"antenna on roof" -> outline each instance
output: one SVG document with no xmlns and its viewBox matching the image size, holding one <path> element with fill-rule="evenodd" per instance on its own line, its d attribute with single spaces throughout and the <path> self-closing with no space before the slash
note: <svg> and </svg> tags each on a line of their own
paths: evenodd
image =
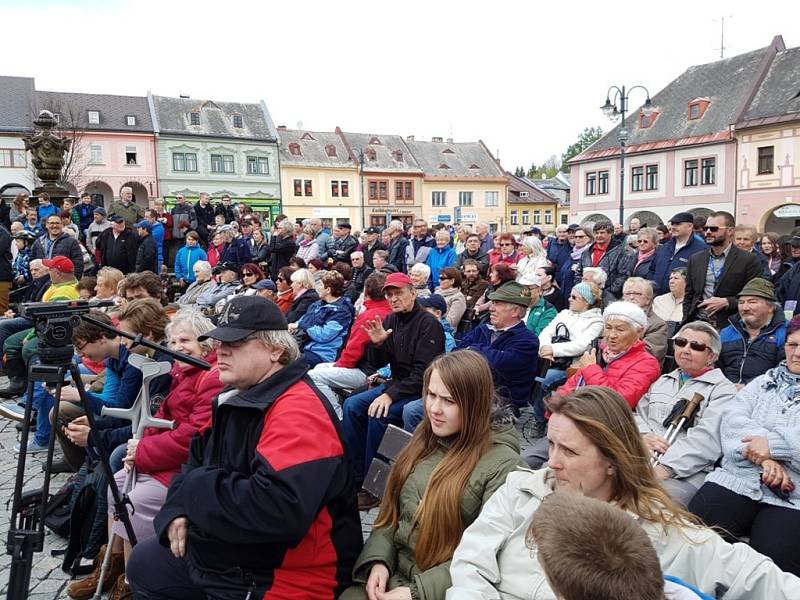
<svg viewBox="0 0 800 600">
<path fill-rule="evenodd" d="M 721 38 L 719 50 L 720 50 L 720 59 L 724 59 L 724 52 L 726 48 L 724 40 L 725 38 L 725 20 L 726 18 L 730 19 L 734 17 L 731 15 L 726 16 L 722 16 L 719 20 L 714 18 L 714 22 L 719 21 L 721 26 Z"/>
<path fill-rule="evenodd" d="M 298 121 L 296 125 L 296 129 L 301 130 L 303 129 L 303 124 L 302 120 L 300 121 Z"/>
</svg>

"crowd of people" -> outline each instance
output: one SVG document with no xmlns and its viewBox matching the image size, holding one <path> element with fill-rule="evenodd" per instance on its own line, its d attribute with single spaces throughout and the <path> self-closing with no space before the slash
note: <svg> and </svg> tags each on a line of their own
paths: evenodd
<svg viewBox="0 0 800 600">
<path fill-rule="evenodd" d="M 137 544 L 111 513 L 107 522 L 111 560 L 103 586 L 114 598 L 366 598 L 370 600 L 521 598 L 577 600 L 589 598 L 800 598 L 800 370 L 800 235 L 784 238 L 739 225 L 724 211 L 700 220 L 680 212 L 665 226 L 647 227 L 632 218 L 628 230 L 609 222 L 559 227 L 548 236 L 535 227 L 519 236 L 475 226 L 393 222 L 356 233 L 346 221 L 327 228 L 321 219 L 268 221 L 225 195 L 217 203 L 206 193 L 193 205 L 181 194 L 169 211 L 159 198 L 144 210 L 124 188 L 119 201 L 96 207 L 87 193 L 56 208 L 44 193 L 34 208 L 24 194 L 14 200 L 0 228 L 0 335 L 8 384 L 1 392 L 0 415 L 21 422 L 28 401 L 37 414 L 25 453 L 43 453 L 53 432 L 64 458 L 52 468 L 76 472 L 105 452 L 120 484 L 135 469 L 129 515 Z M 48 387 L 27 388 L 28 367 L 40 359 L 34 324 L 9 306 L 77 299 L 111 301 L 91 312 L 95 320 L 207 362 L 208 370 L 183 363 L 86 321 L 75 328 L 72 340 L 87 390 L 85 404 L 74 386 L 64 386 L 58 415 Z M 149 429 L 139 438 L 124 421 L 101 417 L 102 407 L 131 407 L 142 385 L 142 373 L 129 360 L 136 353 L 174 366 L 148 383 L 155 416 L 174 421 L 174 429 Z M 394 460 L 382 495 L 363 489 L 389 425 L 405 429 L 411 438 Z M 71 598 L 90 599 L 99 584 L 101 553 L 91 574 L 68 585 Z M 371 534 L 363 540 L 359 512 L 380 507 Z"/>
</svg>

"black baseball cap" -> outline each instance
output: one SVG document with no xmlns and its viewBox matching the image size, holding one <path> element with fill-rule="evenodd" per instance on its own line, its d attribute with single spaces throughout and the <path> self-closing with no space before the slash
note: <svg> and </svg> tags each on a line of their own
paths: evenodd
<svg viewBox="0 0 800 600">
<path fill-rule="evenodd" d="M 212 271 L 219 273 L 224 270 L 227 270 L 235 272 L 238 274 L 240 271 L 239 267 L 235 262 L 226 261 L 217 264 Z"/>
<path fill-rule="evenodd" d="M 116 214 L 112 214 L 112 215 L 108 217 L 108 220 L 114 223 L 123 223 L 125 219 L 121 216 Z"/>
<path fill-rule="evenodd" d="M 694 217 L 691 213 L 687 212 L 680 212 L 675 215 L 670 219 L 670 223 L 674 224 L 687 223 L 694 224 Z"/>
<path fill-rule="evenodd" d="M 235 342 L 243 340 L 258 331 L 268 331 L 273 330 L 284 331 L 288 329 L 286 318 L 275 303 L 256 295 L 250 296 L 237 296 L 230 300 L 223 308 L 218 318 L 216 328 L 204 335 L 198 337 L 198 342 L 212 339 L 224 342 Z"/>
<path fill-rule="evenodd" d="M 417 300 L 420 305 L 426 308 L 431 308 L 439 310 L 443 317 L 447 312 L 447 305 L 444 297 L 438 294 L 432 294 L 424 298 L 418 298 Z"/>
<path fill-rule="evenodd" d="M 380 229 L 378 227 L 372 226 L 365 230 L 365 233 L 370 234 L 376 234 L 380 233 Z"/>
<path fill-rule="evenodd" d="M 789 241 L 790 245 L 794 247 L 800 247 L 800 236 L 792 236 Z"/>
</svg>

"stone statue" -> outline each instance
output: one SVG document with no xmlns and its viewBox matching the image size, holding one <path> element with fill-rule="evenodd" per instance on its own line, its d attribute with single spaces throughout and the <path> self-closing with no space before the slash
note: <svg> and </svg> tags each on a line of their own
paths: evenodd
<svg viewBox="0 0 800 600">
<path fill-rule="evenodd" d="M 57 124 L 55 117 L 50 111 L 42 110 L 34 123 L 40 131 L 36 134 L 22 138 L 26 148 L 32 155 L 32 163 L 35 168 L 37 176 L 44 184 L 33 193 L 47 192 L 56 196 L 66 196 L 70 193 L 58 183 L 61 179 L 65 160 L 65 154 L 70 150 L 71 140 L 59 137 L 51 131 Z"/>
</svg>

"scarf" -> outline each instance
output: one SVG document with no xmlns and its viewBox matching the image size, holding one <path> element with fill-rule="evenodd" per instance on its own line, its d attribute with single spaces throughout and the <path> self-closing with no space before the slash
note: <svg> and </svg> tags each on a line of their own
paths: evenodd
<svg viewBox="0 0 800 600">
<path fill-rule="evenodd" d="M 779 397 L 789 399 L 793 404 L 800 403 L 800 375 L 792 373 L 788 370 L 787 363 L 784 359 L 778 366 L 768 370 L 764 376 L 764 386 L 768 388 L 772 387 L 777 388 Z"/>
<path fill-rule="evenodd" d="M 634 270 L 645 260 L 652 256 L 655 252 L 655 248 L 650 251 L 646 253 L 643 253 L 639 252 L 638 255 L 637 261 L 634 267 Z"/>
<path fill-rule="evenodd" d="M 573 249 L 573 250 L 570 255 L 571 259 L 574 261 L 579 260 L 582 255 L 589 247 L 588 243 L 587 245 L 579 249 Z"/>
</svg>

